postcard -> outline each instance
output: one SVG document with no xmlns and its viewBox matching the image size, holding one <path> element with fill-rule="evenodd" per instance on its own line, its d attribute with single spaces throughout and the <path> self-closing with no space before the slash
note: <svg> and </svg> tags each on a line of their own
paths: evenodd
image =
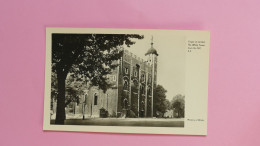
<svg viewBox="0 0 260 146">
<path fill-rule="evenodd" d="M 46 57 L 45 80 L 44 113 L 44 119 L 43 130 L 66 131 L 97 132 L 122 133 L 163 134 L 198 135 L 207 135 L 207 119 L 208 85 L 210 31 L 186 30 L 126 29 L 80 28 L 46 28 Z"/>
</svg>

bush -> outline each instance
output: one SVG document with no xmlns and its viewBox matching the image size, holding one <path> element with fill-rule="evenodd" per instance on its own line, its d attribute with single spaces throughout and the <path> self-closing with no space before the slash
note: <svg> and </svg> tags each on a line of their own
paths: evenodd
<svg viewBox="0 0 260 146">
<path fill-rule="evenodd" d="M 102 108 L 100 110 L 100 117 L 103 118 L 107 118 L 108 116 L 108 111 L 106 109 Z"/>
<path fill-rule="evenodd" d="M 113 111 L 112 114 L 109 114 L 109 117 L 114 118 L 118 117 L 117 116 L 115 111 Z"/>
</svg>

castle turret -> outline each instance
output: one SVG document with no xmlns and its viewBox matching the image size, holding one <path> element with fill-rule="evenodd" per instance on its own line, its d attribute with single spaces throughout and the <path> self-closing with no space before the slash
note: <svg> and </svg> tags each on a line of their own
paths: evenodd
<svg viewBox="0 0 260 146">
<path fill-rule="evenodd" d="M 151 48 L 147 51 L 148 52 L 144 55 L 147 56 L 147 60 L 148 64 L 152 66 L 152 91 L 155 89 L 157 82 L 157 58 L 159 54 L 158 54 L 156 49 L 153 46 L 153 38 L 152 36 L 151 43 Z M 154 92 L 153 92 L 152 92 L 151 105 L 151 115 L 153 118 L 154 113 L 153 108 L 154 103 L 153 105 Z"/>
</svg>

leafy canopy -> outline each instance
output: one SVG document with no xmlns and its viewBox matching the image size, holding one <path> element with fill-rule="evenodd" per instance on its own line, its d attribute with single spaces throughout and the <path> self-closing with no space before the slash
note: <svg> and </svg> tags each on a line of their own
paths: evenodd
<svg viewBox="0 0 260 146">
<path fill-rule="evenodd" d="M 157 85 L 154 92 L 154 104 L 155 112 L 158 112 L 156 111 L 163 113 L 167 112 L 166 111 L 169 107 L 169 102 L 166 98 L 166 96 L 167 90 L 165 89 L 164 88 L 162 85 Z"/>
<path fill-rule="evenodd" d="M 102 90 L 106 91 L 109 86 L 109 83 L 107 83 L 107 76 L 118 64 L 113 62 L 119 59 L 122 55 L 123 49 L 121 49 L 122 44 L 123 45 L 129 46 L 135 43 L 132 39 L 141 39 L 144 37 L 139 35 L 133 34 L 52 34 L 52 71 L 57 73 L 57 77 L 62 76 L 66 78 L 68 73 L 72 73 L 70 75 L 76 78 L 85 78 L 85 80 L 91 81 L 91 84 L 95 86 L 99 86 Z"/>
</svg>

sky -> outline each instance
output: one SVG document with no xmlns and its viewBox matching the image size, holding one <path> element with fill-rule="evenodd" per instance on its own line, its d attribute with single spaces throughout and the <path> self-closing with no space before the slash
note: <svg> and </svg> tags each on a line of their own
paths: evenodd
<svg viewBox="0 0 260 146">
<path fill-rule="evenodd" d="M 140 40 L 133 39 L 136 43 L 128 48 L 128 47 L 125 48 L 129 50 L 129 51 L 137 55 L 137 56 L 146 60 L 146 58 L 145 54 L 150 47 L 151 49 L 151 39 L 153 35 L 153 45 L 154 47 L 157 51 L 159 55 L 157 59 L 158 59 L 157 72 L 158 77 L 157 78 L 157 84 L 159 84 L 163 86 L 167 91 L 166 96 L 167 99 L 171 100 L 175 95 L 180 94 L 185 95 L 185 40 L 184 36 L 171 35 L 157 34 L 156 35 L 150 34 L 145 34 L 144 39 Z"/>
</svg>

